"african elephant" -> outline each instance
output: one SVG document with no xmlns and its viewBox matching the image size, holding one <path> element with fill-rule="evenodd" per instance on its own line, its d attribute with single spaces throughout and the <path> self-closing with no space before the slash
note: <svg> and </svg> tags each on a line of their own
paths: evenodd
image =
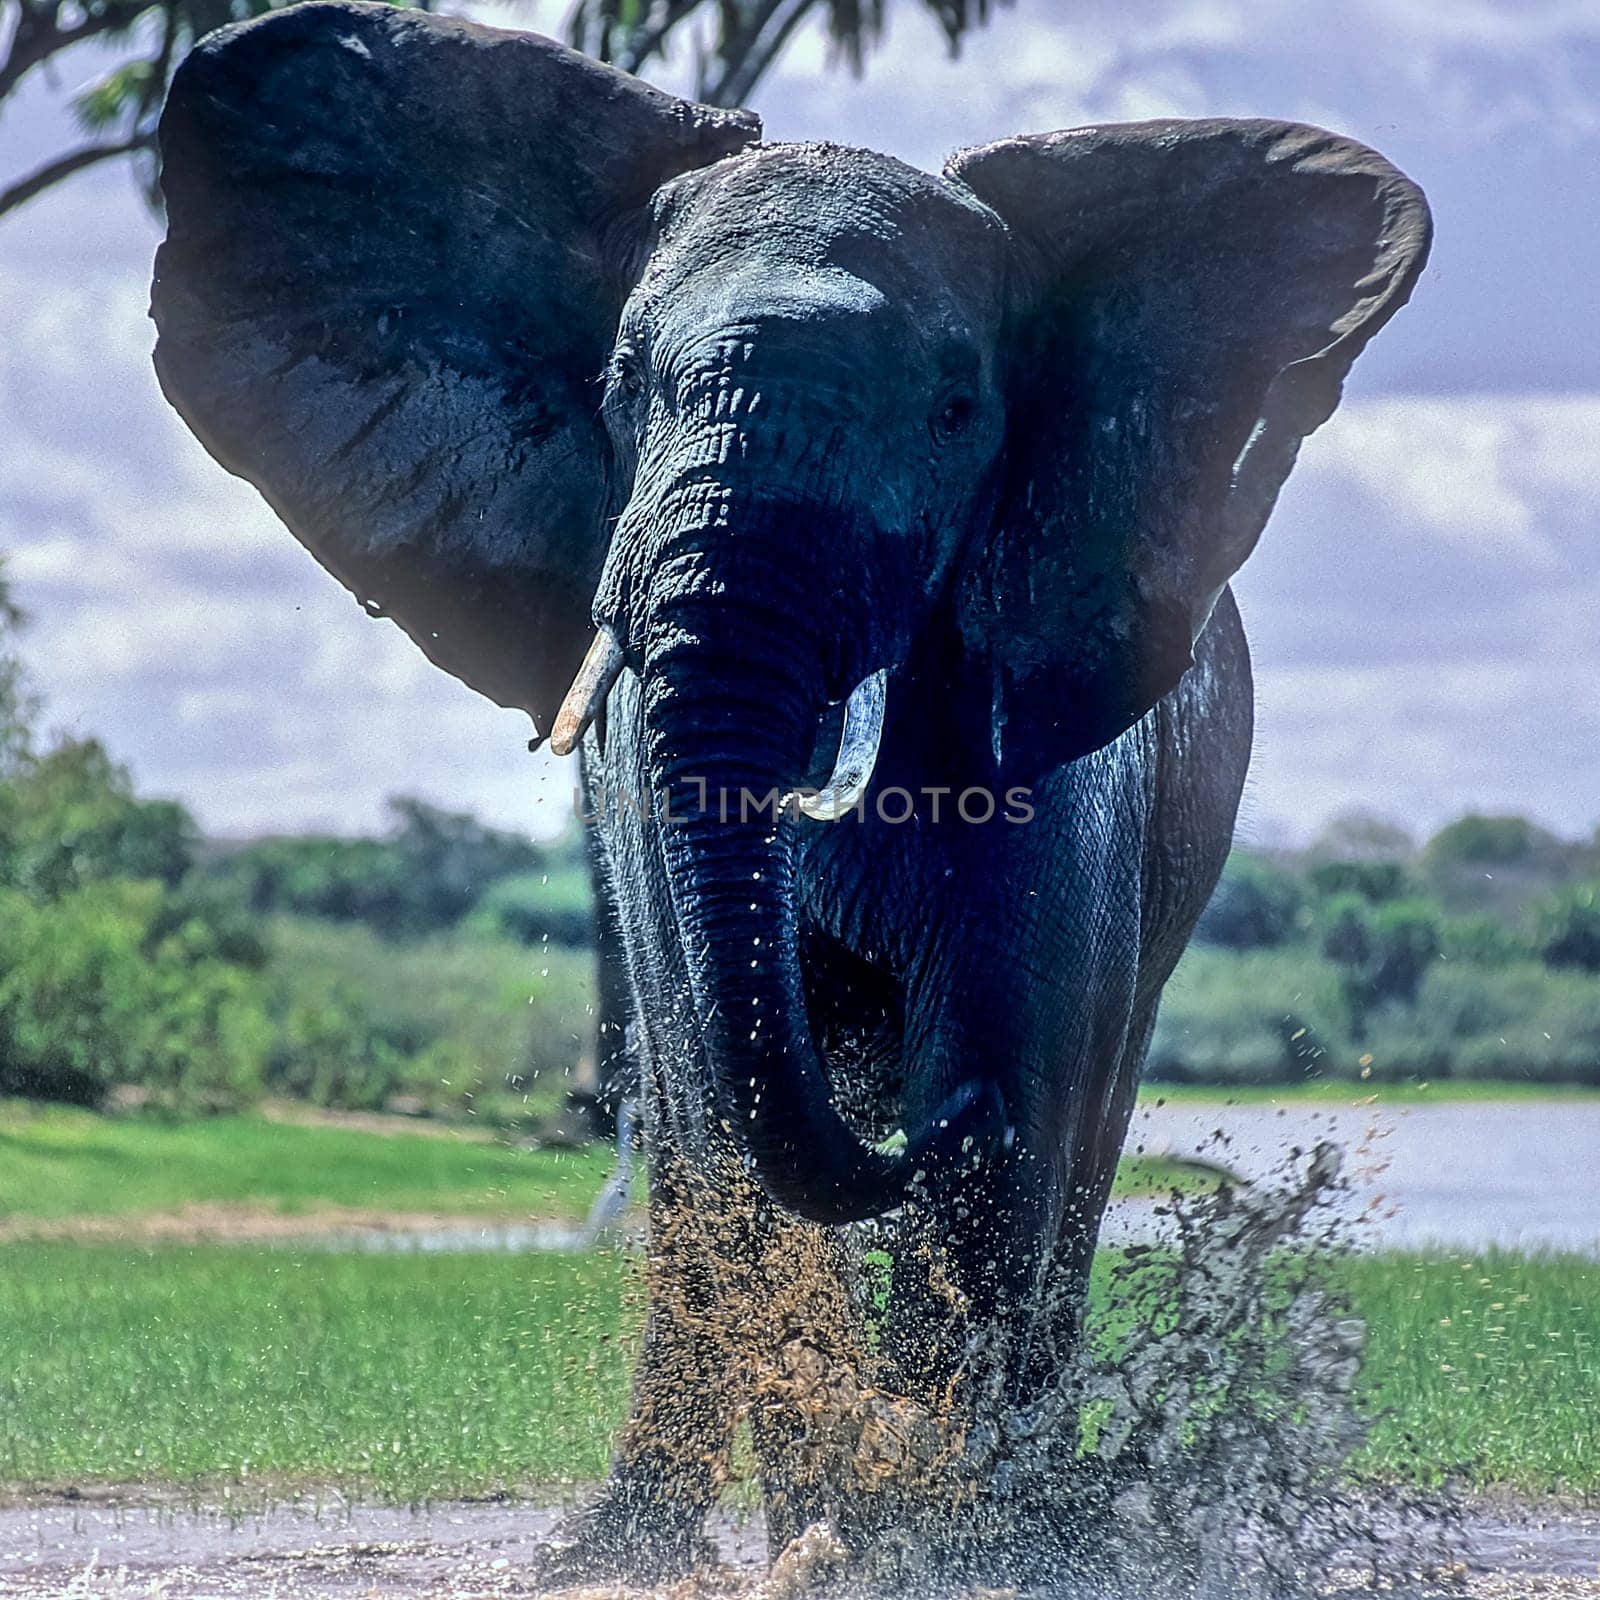
<svg viewBox="0 0 1600 1600">
<path fill-rule="evenodd" d="M 644 1078 L 654 1275 L 632 1419 L 589 1534 L 594 1560 L 662 1572 L 688 1562 L 739 1411 L 777 1344 L 821 1324 L 851 1224 L 874 1218 L 896 1239 L 887 1336 L 907 1389 L 947 1375 L 950 1351 L 914 1335 L 927 1278 L 907 1240 L 931 1240 L 971 1320 L 1009 1328 L 1009 1392 L 1022 1405 L 1064 1356 L 1161 993 L 1227 854 L 1252 738 L 1250 662 L 1228 582 L 1255 544 L 1303 439 L 1331 415 L 1354 357 L 1409 296 L 1428 251 L 1430 220 L 1419 189 L 1370 149 L 1312 128 L 1268 121 L 1160 121 L 1021 137 L 958 153 L 937 177 L 858 148 L 761 142 L 756 118 L 686 104 L 543 39 L 371 4 L 316 0 L 210 36 L 178 73 L 161 131 L 169 231 L 155 268 L 156 361 L 164 391 L 218 461 L 257 486 L 292 530 L 371 612 L 391 617 L 442 667 L 580 752 L 628 974 Z M 779 1503 L 786 1432 L 764 1424 L 754 1442 Z"/>
</svg>

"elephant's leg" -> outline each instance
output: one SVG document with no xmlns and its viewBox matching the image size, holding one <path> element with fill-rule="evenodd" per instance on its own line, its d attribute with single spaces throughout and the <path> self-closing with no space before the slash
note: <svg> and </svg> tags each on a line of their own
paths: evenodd
<svg viewBox="0 0 1600 1600">
<path fill-rule="evenodd" d="M 707 1224 L 705 1180 L 687 1173 L 680 1164 L 657 1159 L 652 1168 L 647 1273 L 647 1311 L 629 1411 L 607 1482 L 597 1501 L 563 1530 L 564 1542 L 551 1552 L 543 1577 L 568 1582 L 617 1576 L 658 1582 L 685 1575 L 713 1553 L 702 1532 L 705 1516 L 724 1484 L 738 1402 L 739 1360 L 730 1337 L 721 1222 Z"/>
<path fill-rule="evenodd" d="M 1030 1094 L 1010 1065 L 1024 1053 L 999 1034 L 993 1023 L 973 1024 L 956 1008 L 970 1002 L 947 989 L 940 995 L 937 1009 L 918 1018 L 913 1049 L 920 1058 L 912 1080 L 919 1103 L 907 1115 L 914 1119 L 957 1084 L 980 1074 L 999 1083 L 1014 1125 L 1011 1144 L 960 1172 L 942 1174 L 936 1188 L 909 1210 L 893 1244 L 887 1336 L 896 1379 L 905 1392 L 931 1404 L 941 1403 L 967 1368 L 976 1343 L 990 1356 L 1010 1354 L 1013 1330 L 1037 1279 L 1051 1179 L 1045 1119 L 1031 1115 Z M 974 1371 L 967 1375 L 982 1381 L 988 1374 Z"/>
<path fill-rule="evenodd" d="M 824 1519 L 846 1526 L 856 1452 L 866 1420 L 861 1396 L 872 1388 L 873 1362 L 860 1309 L 850 1291 L 850 1271 L 841 1233 L 773 1214 L 763 1204 L 764 1227 L 737 1305 L 729 1306 L 743 1328 L 749 1363 L 748 1413 L 752 1446 L 763 1493 L 770 1551 L 774 1557 L 811 1524 Z"/>
<path fill-rule="evenodd" d="M 617 1117 L 622 1104 L 640 1093 L 639 1069 L 632 1034 L 634 1003 L 626 951 L 619 924 L 610 877 L 598 833 L 589 830 L 586 851 L 595 915 L 595 1029 L 592 1082 L 586 1080 L 569 1098 L 595 1138 L 610 1141 L 617 1137 Z"/>
<path fill-rule="evenodd" d="M 1059 1213 L 1043 1253 L 1033 1312 L 1019 1356 L 1018 1390 L 1028 1400 L 1046 1392 L 1074 1358 L 1081 1333 L 1089 1280 L 1099 1235 L 1134 1108 L 1140 1078 L 1155 1019 L 1155 1003 L 1141 1007 L 1131 1023 L 1124 1048 L 1111 1068 L 1093 1080 L 1066 1157 L 1068 1174 Z"/>
<path fill-rule="evenodd" d="M 988 1231 L 957 1220 L 942 1208 L 937 1211 L 910 1207 L 887 1248 L 888 1295 L 882 1336 L 888 1379 L 899 1392 L 927 1406 L 943 1405 L 966 1362 L 973 1336 L 996 1315 L 1002 1292 L 983 1242 Z M 998 1203 L 990 1190 L 974 1186 L 962 1203 L 993 1217 Z"/>
</svg>

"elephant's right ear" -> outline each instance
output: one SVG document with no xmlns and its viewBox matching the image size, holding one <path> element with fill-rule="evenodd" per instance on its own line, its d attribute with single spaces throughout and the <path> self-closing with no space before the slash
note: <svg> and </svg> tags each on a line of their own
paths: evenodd
<svg viewBox="0 0 1600 1600">
<path fill-rule="evenodd" d="M 160 128 L 169 235 L 158 253 L 151 309 L 160 333 L 154 361 L 166 395 L 221 464 L 256 485 L 298 537 L 374 612 L 393 616 L 432 660 L 501 704 L 525 708 L 545 730 L 590 635 L 589 604 L 604 552 L 609 471 L 597 381 L 613 338 L 651 196 L 669 178 L 737 151 L 760 137 L 755 118 L 686 104 L 547 40 L 375 4 L 312 0 L 210 36 L 179 69 Z"/>
</svg>

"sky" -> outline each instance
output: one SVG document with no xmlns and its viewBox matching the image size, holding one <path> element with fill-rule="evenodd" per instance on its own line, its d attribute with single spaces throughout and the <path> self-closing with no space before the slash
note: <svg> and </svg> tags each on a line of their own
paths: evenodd
<svg viewBox="0 0 1600 1600">
<path fill-rule="evenodd" d="M 1466 809 L 1523 811 L 1572 836 L 1600 823 L 1600 133 L 1600 0 L 1048 0 L 1015 0 L 952 62 L 919 9 L 890 0 L 890 34 L 860 82 L 829 70 L 821 38 L 802 34 L 755 100 L 771 138 L 828 138 L 887 151 L 935 171 L 950 149 L 1011 134 L 1162 115 L 1266 115 L 1314 122 L 1372 143 L 1425 187 L 1436 215 L 1435 253 L 1413 299 L 1358 362 L 1339 413 L 1306 446 L 1258 551 L 1235 582 L 1257 668 L 1258 739 L 1240 832 L 1261 843 L 1303 842 L 1334 812 L 1359 807 L 1394 817 L 1421 835 Z M 0 223 L 0 551 L 31 622 L 24 651 L 53 729 L 102 737 L 147 792 L 179 796 L 215 834 L 377 827 L 386 795 L 409 792 L 510 826 L 552 832 L 571 811 L 571 766 L 526 752 L 527 725 L 434 670 L 391 624 L 372 619 L 298 547 L 252 490 L 213 464 L 161 399 L 149 364 L 148 275 L 159 228 L 121 168 L 86 173 Z M 64 98 L 105 64 L 79 52 L 52 85 L 36 77 L 0 120 L 0 184 L 74 138 Z M 470 8 L 486 20 L 557 31 L 564 3 Z M 657 81 L 685 86 L 679 63 Z"/>
</svg>

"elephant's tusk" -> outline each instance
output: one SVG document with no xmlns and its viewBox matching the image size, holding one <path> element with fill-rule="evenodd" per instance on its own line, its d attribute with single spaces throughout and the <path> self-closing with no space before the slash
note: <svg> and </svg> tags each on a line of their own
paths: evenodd
<svg viewBox="0 0 1600 1600">
<path fill-rule="evenodd" d="M 602 707 L 625 662 L 624 652 L 611 630 L 602 625 L 598 630 L 556 717 L 550 739 L 550 749 L 556 755 L 565 756 L 575 749 Z"/>
<path fill-rule="evenodd" d="M 838 821 L 859 805 L 870 783 L 879 750 L 885 715 L 887 669 L 880 669 L 862 681 L 847 699 L 839 753 L 827 784 L 814 794 L 795 791 L 785 797 L 784 806 L 794 805 L 806 816 L 823 821 Z"/>
</svg>

